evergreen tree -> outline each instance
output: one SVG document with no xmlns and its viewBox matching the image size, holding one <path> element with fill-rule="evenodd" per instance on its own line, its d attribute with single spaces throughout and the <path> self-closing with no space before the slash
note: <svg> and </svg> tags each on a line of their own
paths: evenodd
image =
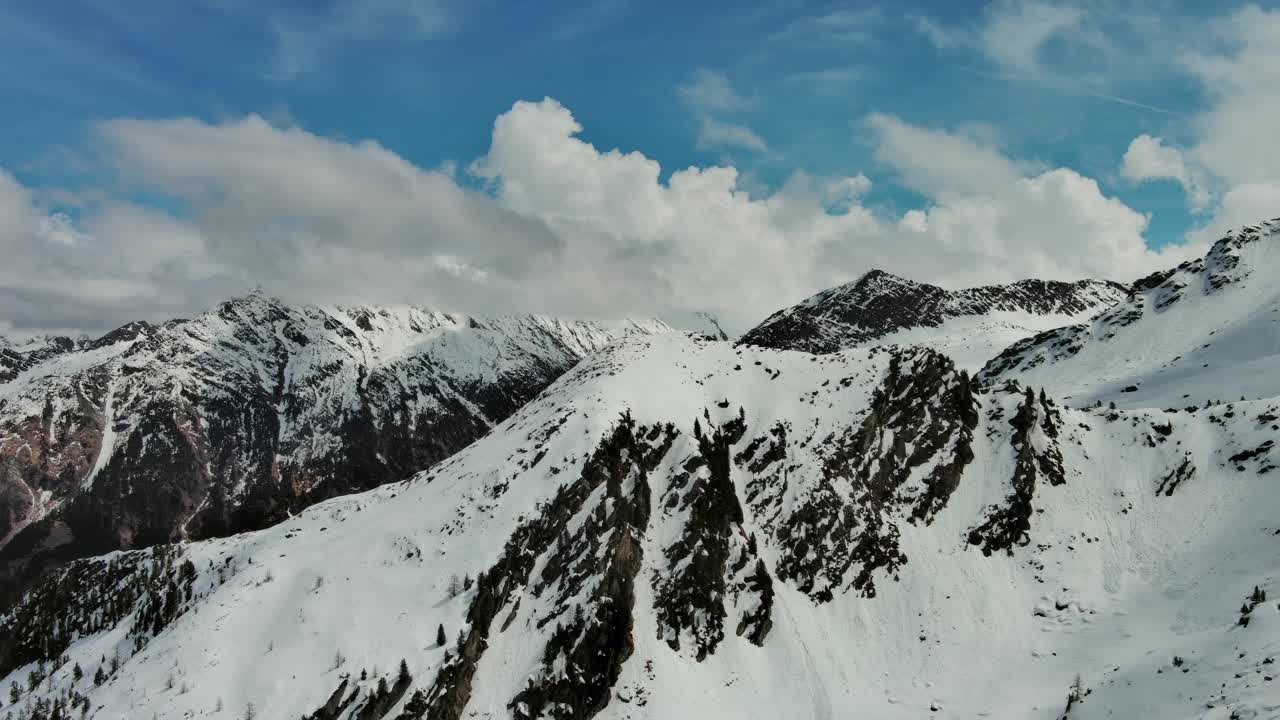
<svg viewBox="0 0 1280 720">
<path fill-rule="evenodd" d="M 408 683 L 411 678 L 406 660 L 402 658 L 399 668 L 399 673 L 397 681 L 397 685 L 404 685 Z"/>
<path fill-rule="evenodd" d="M 447 643 L 447 636 L 444 629 L 443 624 L 440 624 L 438 628 L 437 637 L 437 646 L 442 647 Z"/>
<path fill-rule="evenodd" d="M 81 667 L 77 662 L 73 668 L 72 674 L 75 682 L 78 683 L 83 677 L 83 672 Z"/>
</svg>

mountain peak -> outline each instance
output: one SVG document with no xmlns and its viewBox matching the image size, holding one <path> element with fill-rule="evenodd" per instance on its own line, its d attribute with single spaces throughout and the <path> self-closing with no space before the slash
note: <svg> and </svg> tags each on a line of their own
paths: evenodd
<svg viewBox="0 0 1280 720">
<path fill-rule="evenodd" d="M 853 290 L 864 291 L 879 289 L 889 286 L 916 287 L 922 284 L 909 279 L 874 267 L 863 274 L 855 280 L 838 287 L 834 290 Z"/>
<path fill-rule="evenodd" d="M 743 344 L 828 354 L 861 344 L 873 343 L 901 332 L 917 329 L 938 328 L 955 319 L 1016 315 L 1028 331 L 1015 337 L 1008 337 L 1009 323 L 1002 324 L 999 340 L 1006 343 L 1034 333 L 1047 317 L 1056 325 L 1085 313 L 1095 312 L 1123 299 L 1128 289 L 1115 282 L 1091 280 L 1073 282 L 1026 280 L 1006 285 L 993 285 L 954 291 L 905 278 L 874 268 L 850 283 L 816 294 L 797 305 L 776 313 L 742 337 Z"/>
<path fill-rule="evenodd" d="M 1082 405 L 1101 401 L 1126 406 L 1186 407 L 1226 398 L 1268 396 L 1272 391 L 1266 380 L 1280 365 L 1274 347 L 1277 296 L 1272 279 L 1280 269 L 1280 218 L 1234 229 L 1215 242 L 1205 255 L 1137 280 L 1124 300 L 1084 323 L 1052 329 L 1009 346 L 987 363 L 979 377 L 991 383 L 1012 379 L 1042 387 Z"/>
</svg>

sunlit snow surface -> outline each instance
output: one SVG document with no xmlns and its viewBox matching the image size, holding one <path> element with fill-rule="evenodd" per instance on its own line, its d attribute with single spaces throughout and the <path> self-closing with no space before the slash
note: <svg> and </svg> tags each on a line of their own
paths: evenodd
<svg viewBox="0 0 1280 720">
<path fill-rule="evenodd" d="M 1076 406 L 1114 402 L 1121 407 L 1187 407 L 1208 402 L 1266 398 L 1276 395 L 1280 360 L 1280 278 L 1280 222 L 1274 221 L 1237 231 L 1215 245 L 1205 258 L 1185 263 L 1083 325 L 1066 328 L 1013 346 L 988 366 L 984 374 L 991 379 L 1013 378 L 1040 387 Z"/>
<path fill-rule="evenodd" d="M 1239 471 L 1225 459 L 1276 434 L 1255 418 L 1278 404 L 1258 401 L 1189 414 L 1063 410 L 1061 447 L 1068 474 L 1066 485 L 1037 487 L 1031 546 L 987 557 L 965 543 L 966 532 L 1006 494 L 1012 459 L 1006 429 L 1018 393 L 985 393 L 973 460 L 952 500 L 930 527 L 903 524 L 902 551 L 909 558 L 896 579 L 882 578 L 875 599 L 845 593 L 820 606 L 784 582 L 775 582 L 774 628 L 761 648 L 731 634 L 703 663 L 658 641 L 648 578 L 679 529 L 680 519 L 656 511 L 644 538 L 644 567 L 637 577 L 635 649 L 601 718 L 942 717 L 1059 718 L 1076 673 L 1092 691 L 1070 717 L 1228 718 L 1233 708 L 1274 718 L 1280 698 L 1264 660 L 1279 652 L 1275 603 L 1257 608 L 1247 629 L 1236 626 L 1240 604 L 1255 584 L 1276 587 L 1279 490 L 1256 459 Z M 671 335 L 629 339 L 588 360 L 498 429 L 438 468 L 403 484 L 320 504 L 272 530 L 188 546 L 205 596 L 98 689 L 88 680 L 100 659 L 131 646 L 120 628 L 78 640 L 68 654 L 87 671 L 78 689 L 91 695 L 96 717 L 233 717 L 252 701 L 261 717 L 296 717 L 322 705 L 344 671 L 368 667 L 370 686 L 405 658 L 418 681 L 428 684 L 445 650 L 434 646 L 438 624 L 453 638 L 463 622 L 469 596 L 447 597 L 449 577 L 482 572 L 497 558 L 511 531 L 570 474 L 626 408 L 639 423 L 675 422 L 687 442 L 693 420 L 707 410 L 715 420 L 730 418 L 743 406 L 750 435 L 782 419 L 815 442 L 789 446 L 795 468 L 783 507 L 820 478 L 821 438 L 858 423 L 888 360 L 885 351 L 855 350 L 829 356 L 742 348 Z M 546 633 L 529 622 L 542 609 L 528 596 L 514 624 L 493 634 L 479 669 L 467 717 L 509 717 L 508 704 L 539 662 Z M 1170 497 L 1155 495 L 1158 480 L 1189 452 L 1199 471 Z M 543 444 L 547 458 L 526 471 L 516 462 Z M 236 571 L 219 587 L 210 568 L 229 559 Z M 658 498 L 671 473 L 661 467 L 649 479 Z M 1153 423 L 1174 425 L 1165 442 L 1151 442 Z M 749 512 L 744 527 L 765 537 L 764 519 Z M 55 691 L 70 682 L 70 662 L 52 678 Z M 769 566 L 776 561 L 777 546 L 764 541 L 760 552 Z M 171 673 L 189 692 L 164 689 Z M 739 467 L 733 477 L 740 491 L 747 479 Z M 2 682 L 26 678 L 24 667 Z"/>
</svg>

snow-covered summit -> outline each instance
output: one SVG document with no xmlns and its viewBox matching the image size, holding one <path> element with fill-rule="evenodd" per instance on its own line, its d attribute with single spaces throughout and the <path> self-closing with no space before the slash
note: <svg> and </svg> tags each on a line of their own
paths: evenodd
<svg viewBox="0 0 1280 720">
<path fill-rule="evenodd" d="M 1280 218 L 1235 230 L 1216 242 L 1205 256 L 1138 280 L 1124 301 L 1084 324 L 1054 329 L 1014 344 L 988 363 L 981 375 L 987 381 L 996 382 L 1012 378 L 1044 387 L 1075 404 L 1111 403 L 1127 407 L 1179 407 L 1246 398 L 1265 398 L 1280 395 L 1280 287 L 1274 279 L 1280 275 Z"/>
<path fill-rule="evenodd" d="M 948 353 L 964 367 L 979 366 L 1007 344 L 1044 329 L 1079 320 L 1123 299 L 1128 289 L 1117 283 L 1093 280 L 1073 282 L 1026 280 L 1011 284 L 987 286 L 954 291 L 902 278 L 880 270 L 872 270 L 853 282 L 818 293 L 795 306 L 779 311 L 742 337 L 742 344 L 825 353 L 868 344 L 920 344 Z"/>
</svg>

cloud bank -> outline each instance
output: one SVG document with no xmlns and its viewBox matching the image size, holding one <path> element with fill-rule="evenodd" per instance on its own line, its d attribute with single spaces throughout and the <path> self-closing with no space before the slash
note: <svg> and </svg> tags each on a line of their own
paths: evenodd
<svg viewBox="0 0 1280 720">
<path fill-rule="evenodd" d="M 583 129 L 567 108 L 551 99 L 518 103 L 495 120 L 489 151 L 465 170 L 471 180 L 460 183 L 453 170 L 420 168 L 375 142 L 337 140 L 250 116 L 219 123 L 186 118 L 160 120 L 116 119 L 97 126 L 101 162 L 121 177 L 127 190 L 85 203 L 72 220 L 8 174 L 0 174 L 0 252 L 11 259 L 0 272 L 0 301 L 15 328 L 66 327 L 100 331 L 131 319 L 189 314 L 257 285 L 288 299 L 329 303 L 414 303 L 477 313 L 540 312 L 586 317 L 613 317 L 708 311 L 741 328 L 817 290 L 852 279 L 873 267 L 950 286 L 1011 281 L 1025 277 L 1129 279 L 1175 261 L 1187 248 L 1151 251 L 1143 238 L 1147 217 L 1103 193 L 1095 181 L 1074 171 L 1011 158 L 979 137 L 911 124 L 892 115 L 871 115 L 856 130 L 872 142 L 884 171 L 926 199 L 919 207 L 897 212 L 866 201 L 873 184 L 864 174 L 828 178 L 797 173 L 771 194 L 747 193 L 736 168 L 725 166 L 679 168 L 664 181 L 657 162 L 638 151 L 602 150 L 580 138 Z M 711 87 L 716 104 L 740 101 Z M 146 205 L 126 198 L 139 195 L 160 199 Z"/>
</svg>

